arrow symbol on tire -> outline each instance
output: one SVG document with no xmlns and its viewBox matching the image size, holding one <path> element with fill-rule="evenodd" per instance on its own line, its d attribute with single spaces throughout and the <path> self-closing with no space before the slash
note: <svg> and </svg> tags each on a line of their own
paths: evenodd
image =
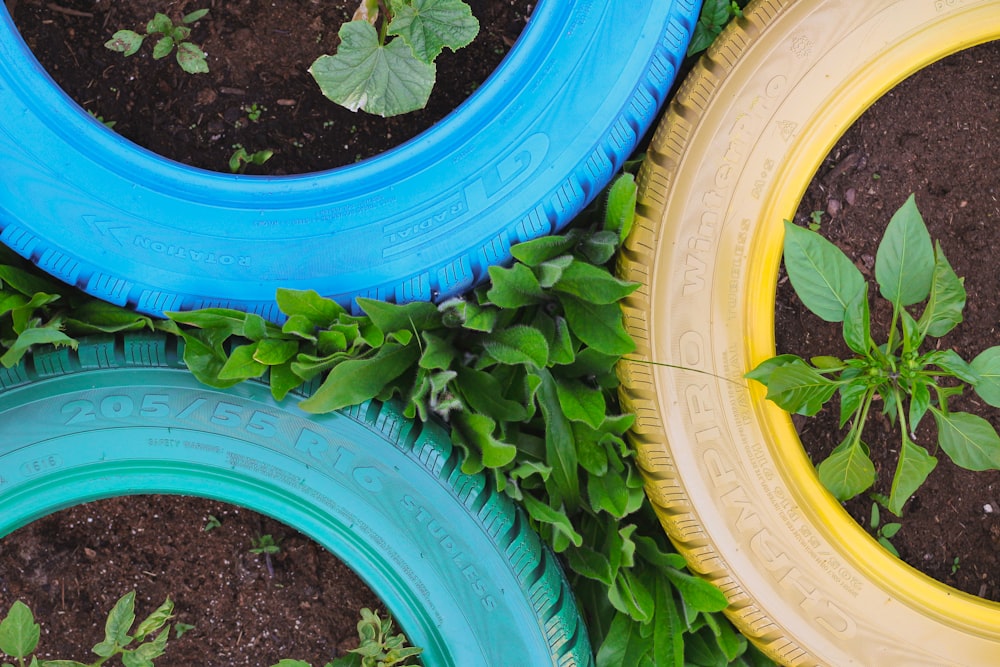
<svg viewBox="0 0 1000 667">
<path fill-rule="evenodd" d="M 125 244 L 121 241 L 118 232 L 129 229 L 129 227 L 121 225 L 115 226 L 116 221 L 99 218 L 93 215 L 82 215 L 81 217 L 84 223 L 90 228 L 97 231 L 102 236 L 110 236 L 120 246 L 124 247 Z"/>
</svg>

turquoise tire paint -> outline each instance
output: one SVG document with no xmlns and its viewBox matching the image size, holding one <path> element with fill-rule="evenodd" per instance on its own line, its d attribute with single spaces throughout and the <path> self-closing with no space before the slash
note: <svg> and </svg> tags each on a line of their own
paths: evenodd
<svg viewBox="0 0 1000 667">
<path fill-rule="evenodd" d="M 425 666 L 503 667 L 592 665 L 593 659 L 585 627 L 555 556 L 540 541 L 519 510 L 482 475 L 463 475 L 458 457 L 442 427 L 406 420 L 395 405 L 372 402 L 328 415 L 307 415 L 296 408 L 298 396 L 277 404 L 264 384 L 248 382 L 224 391 L 200 385 L 182 364 L 176 338 L 134 336 L 86 339 L 77 350 L 40 350 L 12 369 L 0 371 L 0 536 L 58 509 L 105 497 L 158 493 L 192 495 L 229 502 L 266 514 L 310 536 L 352 567 L 388 607 L 414 645 L 423 647 Z"/>
<path fill-rule="evenodd" d="M 272 320 L 282 319 L 273 301 L 277 287 L 313 289 L 351 308 L 357 295 L 391 301 L 440 300 L 460 294 L 486 277 L 487 267 L 510 260 L 510 245 L 559 230 L 593 199 L 619 168 L 655 117 L 670 90 L 702 4 L 696 0 L 541 0 L 508 57 L 474 95 L 439 124 L 400 147 L 357 165 L 302 176 L 252 177 L 204 172 L 158 157 L 111 132 L 68 98 L 39 66 L 0 5 L 0 240 L 49 273 L 102 299 L 147 313 L 225 306 L 258 313 Z"/>
</svg>

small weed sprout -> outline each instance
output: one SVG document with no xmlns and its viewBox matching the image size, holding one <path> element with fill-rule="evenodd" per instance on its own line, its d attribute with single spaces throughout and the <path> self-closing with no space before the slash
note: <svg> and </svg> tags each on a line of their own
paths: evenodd
<svg viewBox="0 0 1000 667">
<path fill-rule="evenodd" d="M 37 656 L 33 656 L 40 638 L 40 626 L 36 623 L 30 608 L 22 602 L 16 600 L 0 624 L 0 651 L 18 661 L 18 667 L 60 667 L 98 667 L 112 657 L 119 656 L 123 664 L 129 667 L 153 667 L 153 660 L 164 654 L 171 627 L 166 623 L 172 617 L 173 603 L 169 598 L 135 628 L 133 634 L 129 634 L 135 621 L 135 591 L 131 591 L 118 600 L 107 619 L 104 640 L 94 646 L 92 650 L 100 659 L 88 664 L 75 661 L 54 660 L 39 660 Z M 14 667 L 9 663 L 3 662 L 4 667 Z M 30 662 L 24 661 L 30 656 Z"/>
<path fill-rule="evenodd" d="M 213 515 L 209 514 L 206 522 L 202 529 L 204 532 L 208 532 L 216 528 L 221 527 L 221 523 L 219 519 Z"/>
<path fill-rule="evenodd" d="M 280 546 L 281 538 L 275 539 L 269 533 L 256 538 L 252 538 L 252 547 L 249 552 L 258 555 L 264 555 L 265 559 L 265 563 L 269 576 L 273 578 L 274 574 L 272 555 L 278 554 L 281 550 Z"/>
<path fill-rule="evenodd" d="M 265 106 L 254 103 L 243 108 L 247 113 L 248 119 L 252 122 L 258 122 L 260 119 L 263 112 L 267 110 Z"/>
<path fill-rule="evenodd" d="M 162 59 L 177 49 L 176 60 L 183 70 L 192 74 L 209 72 L 209 68 L 205 57 L 206 55 L 199 46 L 187 40 L 191 31 L 189 26 L 208 14 L 209 9 L 202 9 L 190 13 L 182 17 L 180 25 L 175 25 L 169 17 L 159 12 L 146 25 L 147 34 L 141 34 L 131 30 L 120 30 L 114 33 L 111 40 L 105 43 L 105 47 L 113 51 L 120 52 L 126 57 L 133 55 L 140 49 L 146 37 L 156 34 L 161 35 L 154 46 L 153 59 Z"/>
<path fill-rule="evenodd" d="M 364 607 L 361 611 L 362 618 L 357 625 L 358 634 L 361 641 L 358 648 L 349 650 L 352 655 L 344 656 L 327 663 L 326 667 L 413 667 L 420 664 L 409 660 L 422 652 L 422 648 L 406 646 L 407 638 L 401 633 L 393 635 L 393 622 L 391 618 L 381 619 L 378 613 Z M 304 661 L 284 659 L 271 667 L 313 667 L 310 663 Z"/>
<path fill-rule="evenodd" d="M 232 173 L 244 173 L 249 165 L 261 166 L 273 156 L 274 151 L 269 149 L 264 149 L 251 154 L 239 143 L 234 146 L 234 152 L 229 161 L 229 168 Z"/>
<path fill-rule="evenodd" d="M 897 550 L 891 542 L 891 539 L 898 533 L 902 526 L 901 523 L 893 522 L 881 524 L 881 520 L 879 506 L 880 502 L 877 500 L 871 505 L 870 526 L 879 544 L 888 551 L 898 558 L 899 554 Z"/>
<path fill-rule="evenodd" d="M 886 508 L 901 517 L 903 506 L 936 466 L 938 460 L 914 439 L 917 428 L 926 415 L 932 417 L 937 427 L 937 445 L 956 465 L 969 470 L 1000 469 L 1000 437 L 990 423 L 977 415 L 950 411 L 947 400 L 969 384 L 983 402 L 1000 408 L 1000 346 L 988 348 L 968 363 L 953 349 L 921 350 L 927 338 L 940 338 L 961 322 L 966 299 L 964 281 L 955 274 L 939 243 L 933 245 L 912 194 L 889 222 L 876 254 L 875 276 L 879 291 L 893 308 L 885 343 L 876 343 L 871 330 L 869 287 L 858 267 L 834 245 L 810 230 L 785 222 L 784 263 L 792 285 L 805 307 L 828 322 L 843 322 L 843 338 L 855 357 L 844 360 L 831 356 L 816 356 L 807 361 L 787 353 L 765 360 L 746 375 L 767 387 L 767 398 L 791 413 L 813 416 L 838 392 L 840 396 L 840 426 L 851 423 L 846 437 L 817 468 L 820 481 L 841 502 L 856 496 L 874 485 L 877 473 L 862 435 L 868 417 L 877 406 L 900 431 L 900 448 Z M 925 303 L 918 319 L 907 308 Z"/>
</svg>

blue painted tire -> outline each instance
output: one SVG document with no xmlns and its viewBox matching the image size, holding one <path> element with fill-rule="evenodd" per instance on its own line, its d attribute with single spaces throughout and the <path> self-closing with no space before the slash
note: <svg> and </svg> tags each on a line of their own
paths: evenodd
<svg viewBox="0 0 1000 667">
<path fill-rule="evenodd" d="M 281 317 L 273 301 L 276 287 L 313 289 L 350 307 L 357 295 L 392 301 L 439 300 L 459 294 L 485 277 L 487 267 L 510 259 L 510 245 L 559 230 L 601 190 L 654 119 L 671 86 L 702 4 L 696 0 L 542 0 L 508 57 L 475 94 L 439 124 L 400 147 L 359 164 L 316 174 L 282 177 L 252 177 L 209 173 L 161 158 L 110 132 L 67 97 L 40 67 L 16 31 L 4 7 L 0 11 L 0 240 L 54 276 L 102 299 L 150 314 L 215 306 L 253 311 L 273 320 Z"/>
<path fill-rule="evenodd" d="M 193 495 L 229 502 L 273 517 L 318 541 L 356 571 L 392 612 L 427 666 L 488 666 L 593 665 L 587 632 L 555 556 L 541 542 L 520 511 L 482 475 L 465 475 L 444 429 L 406 419 L 393 404 L 369 403 L 322 416 L 299 412 L 295 396 L 276 404 L 265 384 L 248 382 L 224 391 L 200 385 L 183 365 L 177 337 L 130 335 L 122 338 L 100 337 L 82 342 L 78 351 L 43 349 L 13 368 L 0 371 L 0 536 L 61 508 L 106 497 L 150 493 Z"/>
</svg>

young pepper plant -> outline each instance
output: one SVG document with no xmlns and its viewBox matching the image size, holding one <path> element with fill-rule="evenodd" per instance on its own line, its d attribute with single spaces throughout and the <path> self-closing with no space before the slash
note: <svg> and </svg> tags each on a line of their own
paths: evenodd
<svg viewBox="0 0 1000 667">
<path fill-rule="evenodd" d="M 843 336 L 848 348 L 858 356 L 844 360 L 831 356 L 813 356 L 809 362 L 787 353 L 764 361 L 746 375 L 768 387 L 767 398 L 791 413 L 813 416 L 838 392 L 840 397 L 840 426 L 850 423 L 847 436 L 817 468 L 820 480 L 839 501 L 847 500 L 869 489 L 876 482 L 876 471 L 863 438 L 864 427 L 872 410 L 880 408 L 900 430 L 900 448 L 887 506 L 896 516 L 937 464 L 937 458 L 914 440 L 918 425 L 929 412 L 937 427 L 937 445 L 955 464 L 970 470 L 1000 469 L 1000 437 L 988 421 L 976 415 L 949 411 L 948 398 L 961 393 L 966 383 L 989 405 L 1000 408 L 1000 346 L 988 348 L 968 364 L 952 349 L 922 349 L 927 338 L 940 338 L 961 322 L 966 299 L 964 281 L 955 274 L 938 243 L 933 245 L 912 194 L 889 222 L 876 254 L 875 277 L 881 295 L 893 306 L 886 342 L 878 344 L 873 338 L 867 284 L 858 268 L 834 245 L 814 232 L 785 221 L 784 263 L 793 288 L 807 308 L 827 322 L 843 322 Z M 918 319 L 907 308 L 925 303 Z"/>
<path fill-rule="evenodd" d="M 133 55 L 140 49 L 146 37 L 155 34 L 161 35 L 154 46 L 153 59 L 163 59 L 177 47 L 176 60 L 184 71 L 192 74 L 209 72 L 209 68 L 203 51 L 199 46 L 187 40 L 191 31 L 189 26 L 208 14 L 209 9 L 200 9 L 183 16 L 181 24 L 175 25 L 167 15 L 158 12 L 148 23 L 146 27 L 147 34 L 141 34 L 131 30 L 120 30 L 114 33 L 111 40 L 105 43 L 105 47 L 113 51 L 120 52 L 126 57 Z"/>
<path fill-rule="evenodd" d="M 338 34 L 341 40 L 336 55 L 321 55 L 308 69 L 326 97 L 353 111 L 361 110 L 385 117 L 392 116 L 423 108 L 426 104 L 436 79 L 435 59 L 445 47 L 454 51 L 467 45 L 478 35 L 479 23 L 463 0 L 362 0 L 352 20 L 343 24 Z"/>
</svg>

